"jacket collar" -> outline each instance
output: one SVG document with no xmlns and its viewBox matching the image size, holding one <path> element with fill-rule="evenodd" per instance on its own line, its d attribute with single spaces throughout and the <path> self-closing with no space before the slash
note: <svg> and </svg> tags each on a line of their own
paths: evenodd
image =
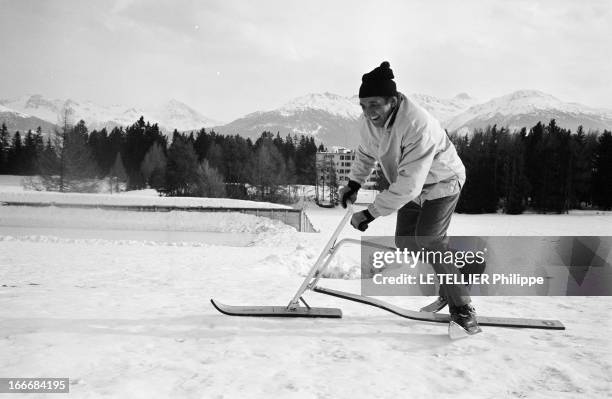
<svg viewBox="0 0 612 399">
<path fill-rule="evenodd" d="M 401 105 L 402 105 L 403 99 L 403 95 L 400 93 L 398 93 L 398 102 L 395 108 L 392 113 L 387 120 L 387 121 L 384 126 L 386 130 L 390 130 L 392 128 L 396 118 L 398 112 Z"/>
</svg>

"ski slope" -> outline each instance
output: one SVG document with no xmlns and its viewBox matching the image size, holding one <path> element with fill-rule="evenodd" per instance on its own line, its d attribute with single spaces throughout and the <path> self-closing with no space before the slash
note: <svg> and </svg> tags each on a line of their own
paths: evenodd
<svg viewBox="0 0 612 399">
<path fill-rule="evenodd" d="M 307 294 L 310 305 L 342 308 L 343 320 L 234 318 L 217 313 L 208 302 L 211 296 L 229 304 L 286 305 L 344 212 L 340 209 L 311 208 L 307 214 L 321 233 L 298 233 L 293 228 L 249 215 L 225 215 L 226 219 L 214 219 L 214 215 L 174 212 L 165 215 L 95 210 L 11 207 L 0 207 L 0 376 L 70 377 L 72 398 L 385 398 L 603 398 L 612 395 L 612 345 L 609 340 L 612 300 L 607 297 L 474 297 L 475 303 L 481 314 L 562 319 L 568 330 L 552 331 L 483 328 L 484 333 L 466 340 L 450 342 L 445 326 L 405 320 L 381 310 L 314 293 Z M 449 233 L 491 235 L 612 235 L 610 213 L 588 213 L 564 215 L 455 215 Z M 359 293 L 359 248 L 341 250 L 322 286 Z M 393 216 L 374 221 L 367 233 L 386 236 L 395 230 Z M 415 310 L 432 299 L 422 297 L 399 297 L 384 299 Z M 165 239 L 151 239 L 159 230 L 200 235 L 202 241 L 181 241 L 179 235 Z M 213 235 L 235 234 L 235 240 L 212 239 Z M 358 238 L 360 233 L 348 228 L 343 236 Z M 28 230 L 28 234 L 14 234 L 17 226 Z"/>
</svg>

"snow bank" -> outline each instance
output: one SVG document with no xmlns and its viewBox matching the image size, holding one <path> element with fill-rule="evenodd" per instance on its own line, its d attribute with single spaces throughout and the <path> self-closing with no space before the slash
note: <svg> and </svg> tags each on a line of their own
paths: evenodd
<svg viewBox="0 0 612 399">
<path fill-rule="evenodd" d="M 251 208 L 280 209 L 293 209 L 289 206 L 265 202 L 261 202 L 223 198 L 185 197 L 160 197 L 157 191 L 153 189 L 127 191 L 116 194 L 96 193 L 66 193 L 35 191 L 24 190 L 23 181 L 28 176 L 8 175 L 0 175 L 0 202 L 11 202 L 48 203 L 83 205 L 146 206 L 191 207 Z"/>
<path fill-rule="evenodd" d="M 20 192 L 24 191 L 23 184 L 23 177 L 15 175 L 0 175 L 0 192 Z"/>
<path fill-rule="evenodd" d="M 264 264 L 281 266 L 302 277 L 306 276 L 320 254 L 320 249 L 316 249 L 311 246 L 307 246 L 302 244 L 297 244 L 294 250 L 286 254 L 278 253 L 270 255 L 262 260 Z M 338 253 L 332 260 L 326 269 L 322 274 L 322 278 L 347 279 L 360 279 L 360 268 L 359 257 L 352 257 L 345 253 Z"/>
<path fill-rule="evenodd" d="M 181 211 L 159 212 L 146 212 L 94 209 L 74 209 L 53 207 L 0 206 L 0 234 L 3 226 L 74 228 L 126 230 L 194 231 L 199 232 L 242 233 L 268 233 L 281 234 L 295 232 L 294 228 L 276 220 L 235 212 L 197 212 Z"/>
<path fill-rule="evenodd" d="M 211 247 L 216 246 L 211 244 L 199 242 L 170 242 L 146 240 L 121 240 L 99 239 L 78 239 L 44 235 L 28 235 L 22 236 L 0 235 L 0 242 L 26 242 L 35 243 L 58 244 L 92 245 L 113 246 L 159 246 L 182 247 Z"/>
<path fill-rule="evenodd" d="M 103 205 L 128 206 L 206 207 L 237 208 L 293 209 L 289 206 L 264 202 L 260 202 L 222 198 L 180 197 L 157 197 L 151 196 L 149 192 L 144 195 L 119 195 L 106 194 L 42 192 L 23 191 L 21 192 L 5 192 L 0 192 L 0 202 L 41 203 L 49 204 L 50 203 L 80 205 Z"/>
</svg>

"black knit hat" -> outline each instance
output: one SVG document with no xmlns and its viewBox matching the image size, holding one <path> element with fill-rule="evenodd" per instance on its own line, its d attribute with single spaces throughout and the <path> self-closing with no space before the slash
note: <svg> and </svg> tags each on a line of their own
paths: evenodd
<svg viewBox="0 0 612 399">
<path fill-rule="evenodd" d="M 372 97 L 378 97 L 376 96 L 385 97 L 396 96 L 397 94 L 396 83 L 392 80 L 394 77 L 393 72 L 390 68 L 389 62 L 383 61 L 380 66 L 367 73 L 362 76 L 362 83 L 360 87 L 359 94 L 359 98 Z"/>
</svg>

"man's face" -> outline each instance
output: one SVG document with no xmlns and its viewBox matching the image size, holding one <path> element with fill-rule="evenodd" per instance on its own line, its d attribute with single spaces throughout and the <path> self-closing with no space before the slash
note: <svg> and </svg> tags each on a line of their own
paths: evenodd
<svg viewBox="0 0 612 399">
<path fill-rule="evenodd" d="M 385 123 L 392 111 L 396 100 L 392 98 L 388 101 L 383 97 L 367 97 L 365 98 L 360 98 L 360 104 L 366 118 L 372 122 L 376 127 L 383 127 Z"/>
</svg>

